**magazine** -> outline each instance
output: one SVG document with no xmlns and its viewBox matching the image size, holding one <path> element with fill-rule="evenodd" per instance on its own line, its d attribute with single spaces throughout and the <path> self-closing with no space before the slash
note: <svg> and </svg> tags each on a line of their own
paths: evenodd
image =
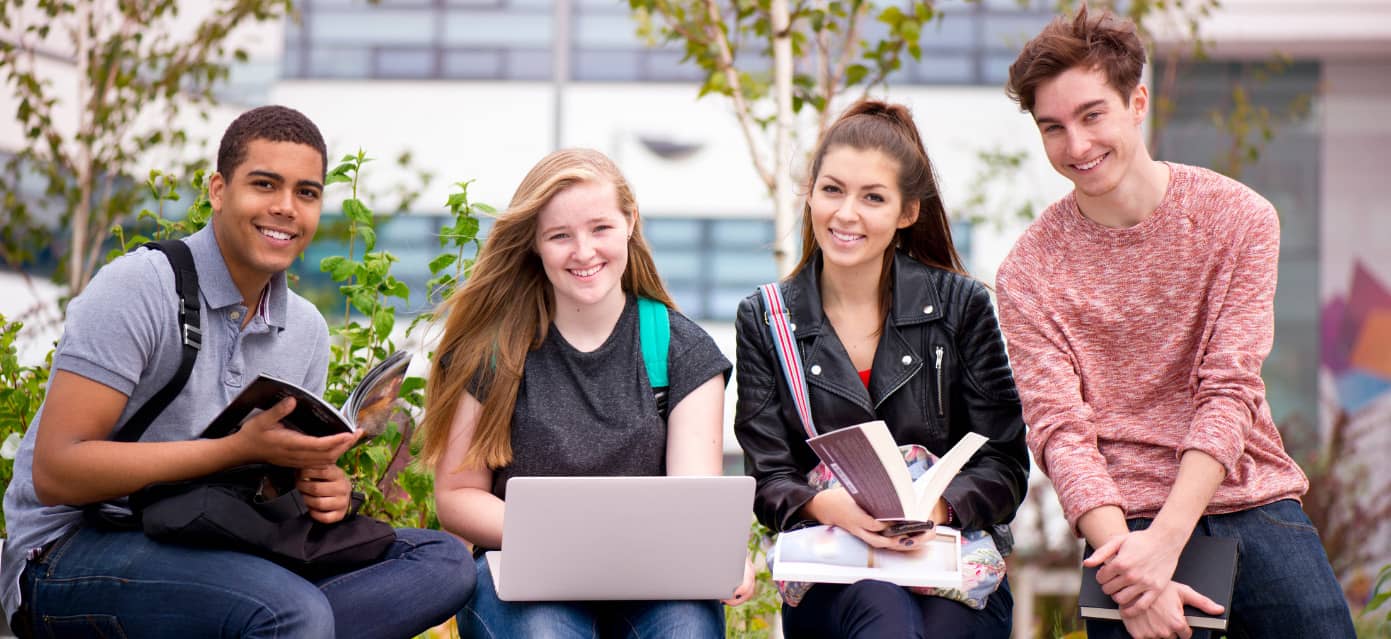
<svg viewBox="0 0 1391 639">
<path fill-rule="evenodd" d="M 863 579 L 875 579 L 905 586 L 961 589 L 963 584 L 960 532 L 941 525 L 917 539 L 917 548 L 906 551 L 873 548 L 845 530 L 832 526 L 819 525 L 785 532 L 779 535 L 772 554 L 772 575 L 774 580 L 831 583 L 853 583 Z"/>
<path fill-rule="evenodd" d="M 295 398 L 296 406 L 282 422 L 287 426 L 313 436 L 329 436 L 341 433 L 362 431 L 367 434 L 358 441 L 365 441 L 383 432 L 388 424 L 411 358 L 409 353 L 399 350 L 371 369 L 354 389 L 341 409 L 332 407 L 317 395 L 293 383 L 263 374 L 259 376 L 223 409 L 204 431 L 203 437 L 218 438 L 235 432 L 245 420 L 256 413 L 270 408 L 287 396 Z"/>
</svg>

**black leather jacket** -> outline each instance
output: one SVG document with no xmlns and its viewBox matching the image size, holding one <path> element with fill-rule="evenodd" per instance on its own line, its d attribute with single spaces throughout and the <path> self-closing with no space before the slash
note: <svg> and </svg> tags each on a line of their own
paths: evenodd
<svg viewBox="0 0 1391 639">
<path fill-rule="evenodd" d="M 982 284 L 969 278 L 927 266 L 899 252 L 894 260 L 892 303 L 874 357 L 870 384 L 867 390 L 823 311 L 819 293 L 820 257 L 781 287 L 802 359 L 815 427 L 821 432 L 882 418 L 899 444 L 918 443 L 940 456 L 970 430 L 990 438 L 943 494 L 964 529 L 991 529 L 1002 552 L 1007 553 L 1013 542 L 1007 527 L 1026 493 L 1029 468 L 1021 406 L 989 295 Z M 746 471 L 757 480 L 755 514 L 763 524 L 779 532 L 805 523 L 800 509 L 815 495 L 805 476 L 820 461 L 808 445 L 770 338 L 761 298 L 756 293 L 742 300 L 736 318 L 738 399 L 734 430 L 745 454 Z"/>
</svg>

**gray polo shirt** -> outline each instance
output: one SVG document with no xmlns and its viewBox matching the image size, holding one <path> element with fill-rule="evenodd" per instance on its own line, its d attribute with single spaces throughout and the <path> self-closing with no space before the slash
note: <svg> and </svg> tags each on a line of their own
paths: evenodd
<svg viewBox="0 0 1391 639">
<path fill-rule="evenodd" d="M 185 389 L 151 424 L 141 441 L 177 441 L 195 439 L 221 409 L 261 372 L 295 382 L 319 394 L 324 390 L 329 352 L 327 323 L 313 305 L 287 288 L 283 272 L 273 277 L 261 309 L 247 309 L 223 259 L 211 225 L 185 239 L 193 255 L 200 282 L 203 344 Z M 110 387 L 130 397 L 118 423 L 124 423 L 175 374 L 182 356 L 173 271 L 167 259 L 158 252 L 142 248 L 101 268 L 86 289 L 69 304 L 64 333 L 54 354 L 53 369 L 68 371 Z M 65 506 L 43 506 L 35 495 L 32 468 L 35 438 L 44 413 L 42 406 L 25 436 L 15 460 L 13 478 L 4 496 L 4 510 L 8 535 L 0 562 L 3 606 L 7 620 L 19 606 L 18 580 L 29 552 L 44 546 L 81 522 L 81 510 Z M 256 315 L 244 329 L 240 325 L 248 311 Z"/>
</svg>

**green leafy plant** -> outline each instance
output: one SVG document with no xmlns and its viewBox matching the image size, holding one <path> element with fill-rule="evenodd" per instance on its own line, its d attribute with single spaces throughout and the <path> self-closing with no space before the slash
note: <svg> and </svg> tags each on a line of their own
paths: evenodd
<svg viewBox="0 0 1391 639">
<path fill-rule="evenodd" d="M 0 314 L 0 481 L 7 487 L 13 474 L 13 461 L 23 435 L 27 431 L 41 404 L 46 391 L 52 356 L 51 350 L 42 365 L 25 365 L 20 362 L 16 339 L 23 326 L 22 322 L 10 321 Z M 0 505 L 0 537 L 5 536 L 3 509 Z"/>
<path fill-rule="evenodd" d="M 740 606 L 725 606 L 726 638 L 731 639 L 760 639 L 771 635 L 773 618 L 781 609 L 781 600 L 777 589 L 773 584 L 767 560 L 773 533 L 755 520 L 751 525 L 748 543 L 748 556 L 754 567 L 756 588 L 754 595 Z"/>
</svg>

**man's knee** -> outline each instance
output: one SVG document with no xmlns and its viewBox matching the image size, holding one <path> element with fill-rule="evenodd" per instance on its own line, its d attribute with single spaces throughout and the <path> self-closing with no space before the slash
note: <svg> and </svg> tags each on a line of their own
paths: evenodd
<svg viewBox="0 0 1391 639">
<path fill-rule="evenodd" d="M 323 592 L 309 582 L 302 579 L 300 583 L 259 600 L 256 612 L 252 617 L 244 636 L 257 638 L 264 637 L 280 637 L 333 638 L 335 630 L 335 616 L 332 607 Z"/>
</svg>

